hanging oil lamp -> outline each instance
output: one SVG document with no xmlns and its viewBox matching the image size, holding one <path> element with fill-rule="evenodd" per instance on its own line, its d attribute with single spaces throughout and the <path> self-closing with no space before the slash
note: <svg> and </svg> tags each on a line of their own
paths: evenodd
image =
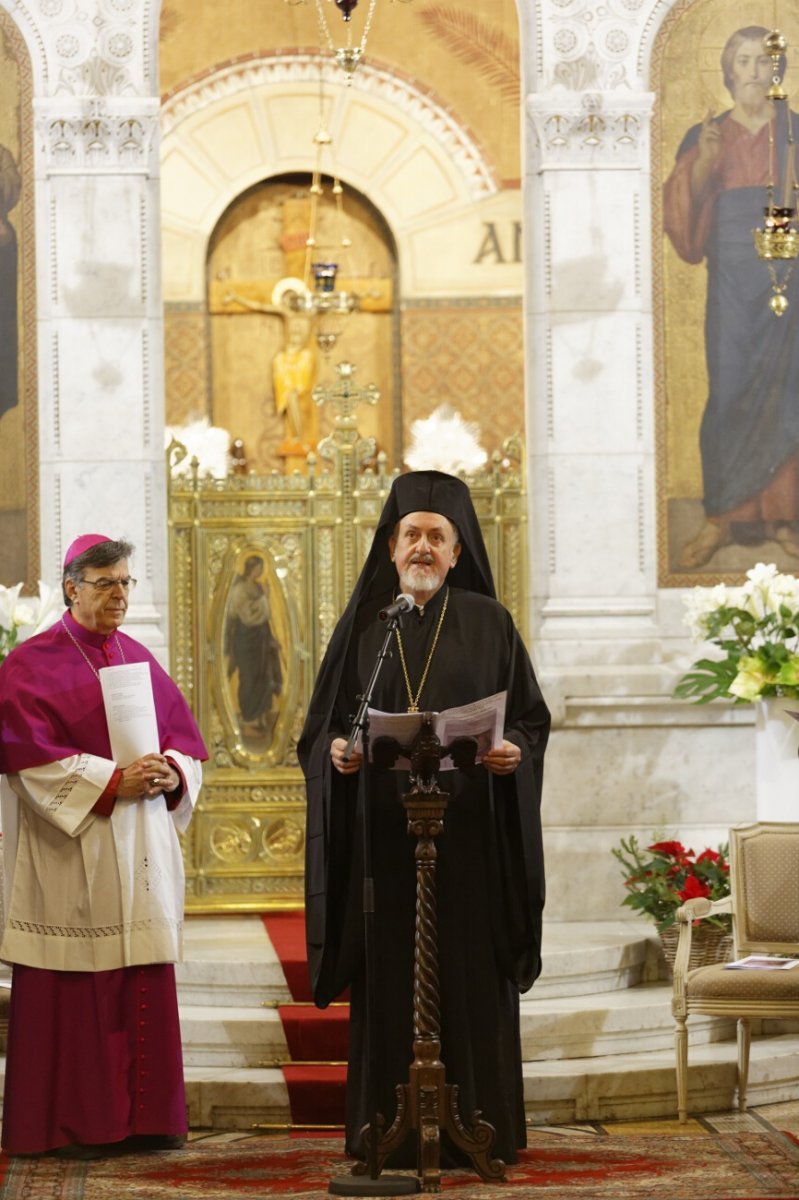
<svg viewBox="0 0 799 1200">
<path fill-rule="evenodd" d="M 797 189 L 793 118 L 787 103 L 788 95 L 782 84 L 782 69 L 787 48 L 787 40 L 778 29 L 773 29 L 763 40 L 764 50 L 772 59 L 772 83 L 766 95 L 772 106 L 772 115 L 769 122 L 769 177 L 767 185 L 767 202 L 763 210 L 764 219 L 761 227 L 752 231 L 757 255 L 766 262 L 771 283 L 770 310 L 778 317 L 785 313 L 789 305 L 786 292 L 799 250 L 799 234 L 792 224 L 796 215 Z M 781 197 L 776 196 L 776 182 L 778 154 L 776 144 L 777 130 L 786 128 L 785 170 Z M 782 121 L 781 105 L 785 116 Z"/>
</svg>

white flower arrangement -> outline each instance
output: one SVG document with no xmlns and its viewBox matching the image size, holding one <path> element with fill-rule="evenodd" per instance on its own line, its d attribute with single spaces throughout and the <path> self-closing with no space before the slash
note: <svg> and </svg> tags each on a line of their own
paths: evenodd
<svg viewBox="0 0 799 1200">
<path fill-rule="evenodd" d="M 700 658 L 682 678 L 675 689 L 675 696 L 701 704 L 720 697 L 730 699 L 738 704 L 774 696 L 799 698 L 799 580 L 793 576 L 780 573 L 775 565 L 759 563 L 747 572 L 746 582 L 740 587 L 717 586 L 693 588 L 685 597 L 686 609 L 684 620 L 695 642 L 710 642 L 724 652 L 721 659 Z"/>
<path fill-rule="evenodd" d="M 52 587 L 39 580 L 39 595 L 30 597 L 20 595 L 23 584 L 19 583 L 10 589 L 0 585 L 0 662 L 19 643 L 49 627 L 57 619 L 62 600 L 61 589 Z"/>
</svg>

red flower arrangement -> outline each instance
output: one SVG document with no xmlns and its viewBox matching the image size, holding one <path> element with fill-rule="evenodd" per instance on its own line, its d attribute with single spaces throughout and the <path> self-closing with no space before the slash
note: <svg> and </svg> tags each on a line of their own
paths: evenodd
<svg viewBox="0 0 799 1200">
<path fill-rule="evenodd" d="M 633 835 L 611 851 L 622 867 L 627 894 L 622 903 L 654 920 L 659 934 L 675 923 L 677 909 L 688 900 L 703 897 L 713 900 L 719 899 L 729 894 L 728 844 L 720 845 L 718 850 L 707 848 L 698 855 L 678 841 L 658 841 L 643 849 Z M 725 929 L 730 927 L 730 915 L 724 914 L 706 919 L 706 923 Z"/>
</svg>

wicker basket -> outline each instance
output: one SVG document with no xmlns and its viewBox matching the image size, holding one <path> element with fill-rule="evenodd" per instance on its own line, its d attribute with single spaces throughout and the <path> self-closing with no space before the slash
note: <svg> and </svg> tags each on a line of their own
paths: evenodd
<svg viewBox="0 0 799 1200">
<path fill-rule="evenodd" d="M 733 940 L 731 932 L 715 926 L 701 924 L 693 929 L 688 969 L 692 970 L 699 967 L 730 961 L 733 950 Z M 679 937 L 680 925 L 675 923 L 659 934 L 670 974 L 673 971 Z"/>
</svg>

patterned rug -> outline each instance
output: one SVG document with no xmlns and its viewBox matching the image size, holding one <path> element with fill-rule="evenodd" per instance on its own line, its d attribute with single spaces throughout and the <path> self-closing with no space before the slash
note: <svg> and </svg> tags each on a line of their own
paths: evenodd
<svg viewBox="0 0 799 1200">
<path fill-rule="evenodd" d="M 788 1134 L 739 1132 L 731 1135 L 701 1136 L 615 1136 L 534 1132 L 521 1163 L 511 1170 L 506 1185 L 485 1184 L 467 1171 L 444 1172 L 443 1191 L 450 1200 L 699 1200 L 787 1200 L 799 1197 L 799 1143 Z M 112 1156 L 99 1161 L 81 1163 L 46 1157 L 30 1159 L 0 1157 L 0 1200 L 253 1200 L 265 1196 L 318 1200 L 328 1195 L 329 1181 L 348 1172 L 339 1137 L 272 1137 L 231 1135 L 229 1141 L 218 1136 L 194 1141 L 182 1151 Z"/>
</svg>

